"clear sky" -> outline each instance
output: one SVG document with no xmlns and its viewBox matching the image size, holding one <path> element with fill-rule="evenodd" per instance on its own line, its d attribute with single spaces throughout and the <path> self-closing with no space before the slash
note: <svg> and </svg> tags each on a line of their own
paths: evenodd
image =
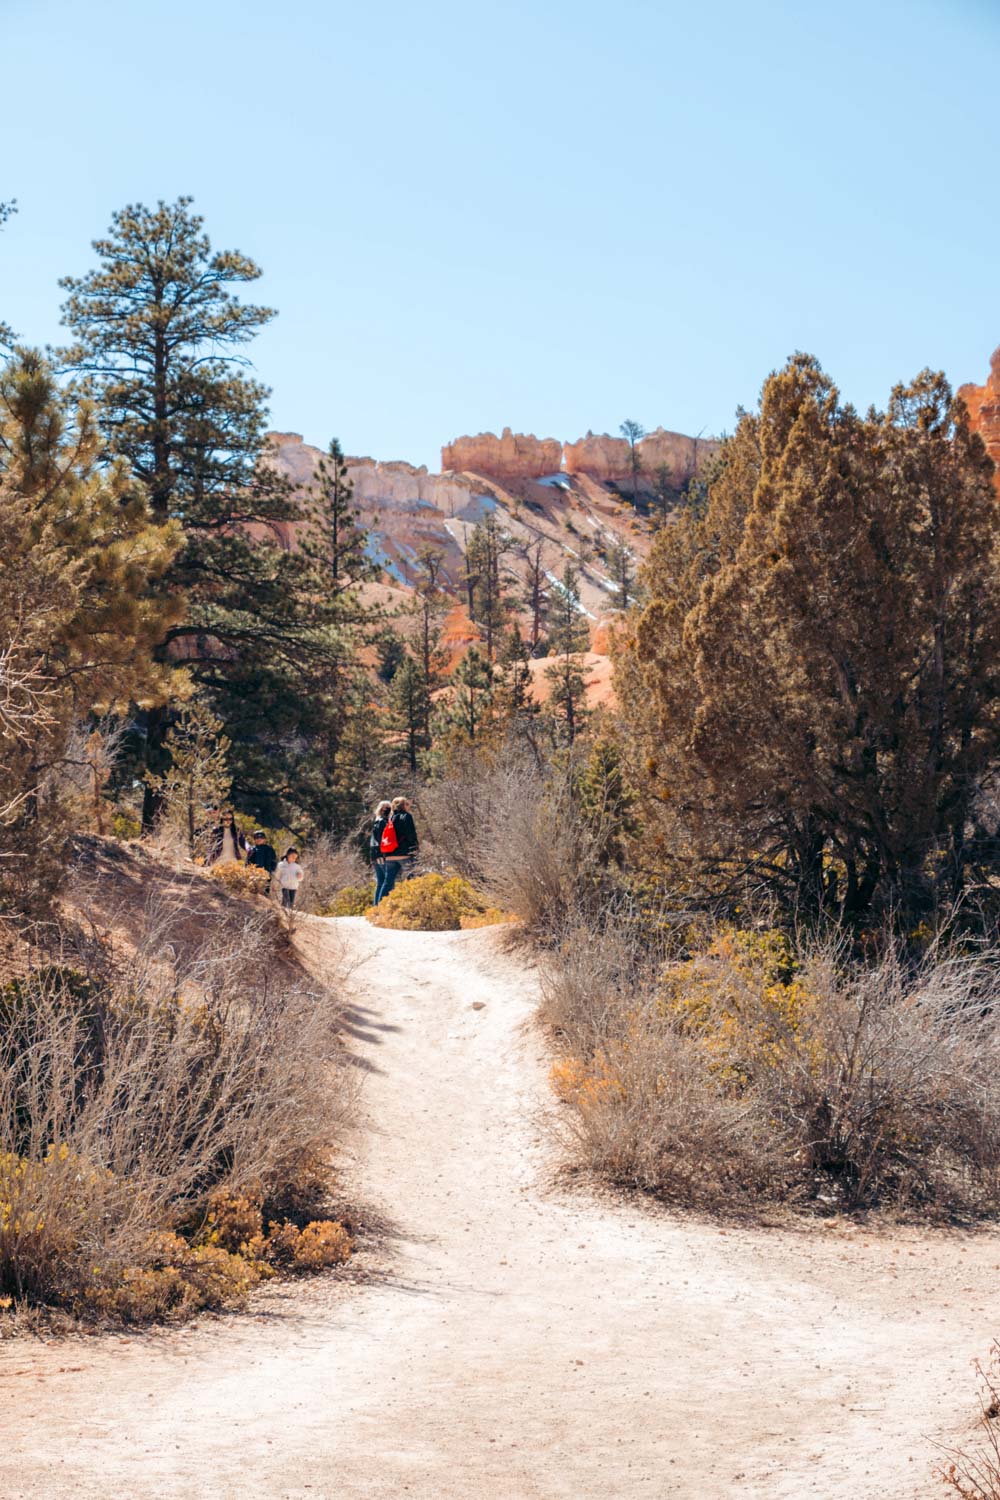
<svg viewBox="0 0 1000 1500">
<path fill-rule="evenodd" d="M 892 383 L 930 364 L 959 382 L 983 379 L 1000 333 L 1000 0 L 616 0 L 508 0 L 504 5 L 273 0 L 0 0 L 0 199 L 17 196 L 21 210 L 0 237 L 0 315 L 36 344 L 58 339 L 59 275 L 82 273 L 114 207 L 192 193 L 215 245 L 243 249 L 265 268 L 257 294 L 281 313 L 254 346 L 258 374 L 273 388 L 272 423 L 321 444 L 337 434 L 348 452 L 437 464 L 440 445 L 457 434 L 504 426 L 568 440 L 633 419 L 693 433 L 731 429 L 736 405 L 753 403 L 765 374 L 798 347 L 815 353 L 855 403 L 883 402 Z"/>
</svg>

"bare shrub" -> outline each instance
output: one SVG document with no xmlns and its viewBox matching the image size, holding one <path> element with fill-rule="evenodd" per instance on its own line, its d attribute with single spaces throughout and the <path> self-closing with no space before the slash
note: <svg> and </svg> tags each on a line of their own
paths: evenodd
<svg viewBox="0 0 1000 1500">
<path fill-rule="evenodd" d="M 369 878 L 369 866 L 361 854 L 357 834 L 338 840 L 331 834 L 322 834 L 310 845 L 303 860 L 308 870 L 307 880 L 303 885 L 299 897 L 303 910 L 309 913 L 320 914 L 327 913 L 338 893 L 346 888 L 362 886 Z"/>
<path fill-rule="evenodd" d="M 500 909 L 513 915 L 534 935 L 547 936 L 561 929 L 595 885 L 594 839 L 576 809 L 566 777 L 545 777 L 531 757 L 513 747 L 493 762 L 471 755 L 463 759 L 446 779 L 425 788 L 421 795 L 421 809 L 429 837 L 448 865 L 466 877 Z"/>
<path fill-rule="evenodd" d="M 14 1296 L 121 1315 L 144 1302 L 183 1311 L 207 1302 L 185 1286 L 209 1279 L 208 1302 L 227 1285 L 238 1296 L 255 1277 L 210 1255 L 178 1250 L 172 1239 L 209 1214 L 211 1195 L 220 1187 L 276 1194 L 328 1149 L 351 1109 L 344 1077 L 334 1068 L 336 1010 L 329 998 L 274 975 L 268 923 L 249 920 L 214 934 L 202 950 L 180 963 L 161 934 L 110 979 L 57 968 L 9 983 L 0 995 L 0 1288 Z M 127 1281 L 144 1294 L 129 1301 L 120 1290 Z M 166 1281 L 141 1277 L 168 1269 Z"/>
<path fill-rule="evenodd" d="M 882 1205 L 941 1214 L 994 1212 L 1000 1205 L 1000 975 L 992 961 L 974 956 L 933 953 L 915 973 L 892 948 L 874 965 L 853 964 L 837 939 L 813 943 L 800 956 L 782 934 L 721 931 L 695 957 L 666 963 L 649 945 L 648 929 L 613 923 L 597 936 L 583 927 L 566 935 L 546 981 L 545 1017 L 557 1030 L 561 1056 L 552 1083 L 573 1108 L 567 1127 L 581 1160 L 615 1179 L 657 1191 L 677 1202 L 734 1206 L 762 1200 L 809 1201 L 852 1209 Z"/>
<path fill-rule="evenodd" d="M 971 1446 L 946 1450 L 946 1462 L 937 1474 L 947 1488 L 966 1500 L 1000 1500 L 1000 1344 L 994 1344 L 991 1362 L 988 1369 L 976 1364 L 980 1380 L 980 1415 L 976 1427 L 976 1439 Z"/>
</svg>

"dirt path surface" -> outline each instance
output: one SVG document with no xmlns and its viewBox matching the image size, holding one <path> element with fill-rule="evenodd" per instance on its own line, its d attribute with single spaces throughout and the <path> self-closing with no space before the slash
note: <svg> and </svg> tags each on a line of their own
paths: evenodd
<svg viewBox="0 0 1000 1500">
<path fill-rule="evenodd" d="M 363 1285 L 326 1278 L 264 1293 L 250 1312 L 155 1335 L 0 1345 L 0 1497 L 4 1500 L 105 1496 L 175 1500 L 330 1500 L 409 1496 L 413 1500 L 518 1500 L 817 1496 L 821 1500 L 907 1500 L 942 1493 L 930 1479 L 934 1437 L 953 1433 L 970 1419 L 975 1395 L 969 1363 L 997 1330 L 998 1236 L 872 1236 L 861 1230 L 725 1231 L 553 1187 L 541 1112 L 548 1107 L 540 1040 L 530 1022 L 538 991 L 532 970 L 505 953 L 497 930 L 435 935 L 375 931 L 359 918 L 329 924 L 313 918 L 301 930 L 314 955 L 343 942 L 355 960 L 349 1030 L 363 1076 L 364 1129 L 351 1169 L 360 1192 L 385 1217 L 390 1236 Z"/>
</svg>

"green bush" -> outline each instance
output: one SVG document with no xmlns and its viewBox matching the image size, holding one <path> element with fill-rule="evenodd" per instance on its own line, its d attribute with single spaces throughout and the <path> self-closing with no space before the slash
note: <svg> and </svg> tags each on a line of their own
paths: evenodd
<svg viewBox="0 0 1000 1500">
<path fill-rule="evenodd" d="M 372 904 L 373 892 L 370 885 L 352 885 L 339 890 L 328 904 L 319 914 L 324 916 L 333 917 L 364 916 Z"/>
</svg>

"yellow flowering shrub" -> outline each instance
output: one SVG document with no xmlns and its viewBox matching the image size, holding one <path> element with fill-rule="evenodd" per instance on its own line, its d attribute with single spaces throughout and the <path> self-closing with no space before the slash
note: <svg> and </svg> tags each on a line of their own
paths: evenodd
<svg viewBox="0 0 1000 1500">
<path fill-rule="evenodd" d="M 248 866 L 244 861 L 220 861 L 211 866 L 210 873 L 213 878 L 218 881 L 231 893 L 243 895 L 267 894 L 270 887 L 270 877 L 267 871 L 254 866 Z"/>
<path fill-rule="evenodd" d="M 436 931 L 460 930 L 464 918 L 483 908 L 469 883 L 460 877 L 430 873 L 398 884 L 390 894 L 366 913 L 368 920 L 375 926 L 394 929 Z"/>
</svg>

